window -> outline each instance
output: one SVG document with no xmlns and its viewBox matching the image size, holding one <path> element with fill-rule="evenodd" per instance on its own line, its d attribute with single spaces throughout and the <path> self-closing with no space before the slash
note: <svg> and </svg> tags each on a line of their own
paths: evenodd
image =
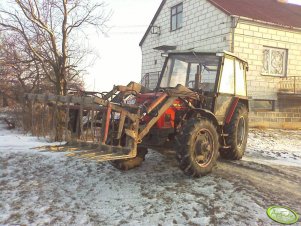
<svg viewBox="0 0 301 226">
<path fill-rule="evenodd" d="M 172 75 L 172 79 L 171 77 L 169 86 L 172 87 L 176 87 L 178 83 L 179 84 L 185 85 L 186 80 L 186 76 L 188 65 L 188 64 L 182 61 L 176 59 L 174 63 L 174 65 Z"/>
<path fill-rule="evenodd" d="M 221 93 L 234 94 L 234 59 L 230 58 L 225 58 L 224 61 L 222 76 L 221 78 L 219 92 Z"/>
<path fill-rule="evenodd" d="M 197 72 L 197 66 L 200 66 L 201 71 L 201 75 L 200 88 L 204 91 L 210 92 L 214 92 L 216 76 L 218 67 L 217 63 L 215 63 L 208 61 L 207 64 L 201 64 L 194 63 L 190 65 L 189 76 L 189 78 L 187 86 L 190 88 L 194 88 L 195 82 L 195 75 Z"/>
<path fill-rule="evenodd" d="M 235 89 L 236 95 L 240 95 L 245 96 L 247 95 L 246 91 L 245 72 L 243 63 L 239 61 L 236 58 L 235 63 Z"/>
<path fill-rule="evenodd" d="M 197 67 L 199 66 L 201 71 L 201 80 L 199 86 L 202 90 L 210 92 L 214 91 L 216 78 L 218 69 L 220 62 L 220 58 L 213 54 L 207 54 L 187 53 L 185 54 L 174 54 L 170 55 L 163 70 L 164 70 L 159 87 L 174 87 L 179 84 L 190 88 L 194 88 L 195 84 L 195 75 L 197 71 Z"/>
<path fill-rule="evenodd" d="M 263 54 L 263 74 L 265 75 L 282 76 L 286 76 L 287 64 L 287 50 L 285 49 L 280 49 L 268 47 L 264 47 Z"/>
<path fill-rule="evenodd" d="M 183 13 L 183 3 L 181 3 L 171 8 L 171 31 L 174 31 L 182 27 L 182 23 L 183 19 L 182 21 Z"/>
</svg>

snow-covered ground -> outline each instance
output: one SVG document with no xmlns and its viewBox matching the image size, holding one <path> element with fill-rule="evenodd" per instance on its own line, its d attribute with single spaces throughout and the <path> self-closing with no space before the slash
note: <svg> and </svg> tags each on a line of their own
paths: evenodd
<svg viewBox="0 0 301 226">
<path fill-rule="evenodd" d="M 173 156 L 164 156 L 159 153 L 150 151 L 145 161 L 141 167 L 127 172 L 121 172 L 112 167 L 109 163 L 102 163 L 67 157 L 63 153 L 41 152 L 30 148 L 48 144 L 45 140 L 23 135 L 15 131 L 5 130 L 3 123 L 0 128 L 0 224 L 9 225 L 17 224 L 32 225 L 205 225 L 276 225 L 266 215 L 266 208 L 272 205 L 283 205 L 288 206 L 301 214 L 301 131 L 263 130 L 251 130 L 246 154 L 242 161 L 220 161 L 211 175 L 197 179 L 193 179 L 185 176 L 178 168 Z"/>
</svg>

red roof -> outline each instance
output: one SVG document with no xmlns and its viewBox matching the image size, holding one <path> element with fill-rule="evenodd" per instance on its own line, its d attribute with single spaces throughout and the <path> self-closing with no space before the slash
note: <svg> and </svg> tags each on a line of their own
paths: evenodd
<svg viewBox="0 0 301 226">
<path fill-rule="evenodd" d="M 281 3 L 276 0 L 207 0 L 217 7 L 229 15 L 234 15 L 271 23 L 283 26 L 301 28 L 301 6 L 297 5 Z"/>
</svg>

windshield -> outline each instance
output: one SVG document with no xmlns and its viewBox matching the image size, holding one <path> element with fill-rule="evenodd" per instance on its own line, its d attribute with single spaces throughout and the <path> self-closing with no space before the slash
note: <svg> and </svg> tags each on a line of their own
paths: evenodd
<svg viewBox="0 0 301 226">
<path fill-rule="evenodd" d="M 214 91 L 217 72 L 220 58 L 215 55 L 211 54 L 201 54 L 193 53 L 189 54 L 185 53 L 183 54 L 174 54 L 169 57 L 165 68 L 163 74 L 160 85 L 161 88 L 170 87 L 174 87 L 179 84 L 190 88 L 194 88 L 195 84 L 195 75 L 197 72 L 197 67 L 200 66 L 201 73 L 200 88 L 205 91 L 213 92 Z"/>
</svg>

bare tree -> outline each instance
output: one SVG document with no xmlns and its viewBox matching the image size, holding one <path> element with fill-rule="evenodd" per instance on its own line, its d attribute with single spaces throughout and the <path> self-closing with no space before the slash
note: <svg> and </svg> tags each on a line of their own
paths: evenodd
<svg viewBox="0 0 301 226">
<path fill-rule="evenodd" d="M 6 6 L 0 9 L 0 33 L 4 33 L 6 37 L 14 37 L 16 42 L 26 47 L 29 62 L 22 62 L 37 65 L 36 69 L 42 71 L 44 76 L 54 85 L 56 94 L 63 95 L 67 93 L 68 80 L 71 81 L 80 75 L 80 66 L 88 51 L 83 51 L 78 40 L 79 36 L 84 33 L 89 26 L 95 28 L 99 31 L 103 32 L 106 23 L 110 15 L 105 12 L 105 4 L 102 2 L 94 2 L 90 0 L 15 0 L 10 2 L 10 6 Z M 28 68 L 28 77 L 31 70 Z"/>
<path fill-rule="evenodd" d="M 19 38 L 19 34 L 14 34 L 10 36 L 2 36 L 0 40 L 0 88 L 2 95 L 17 104 L 22 98 L 20 98 L 25 93 L 42 93 L 46 91 L 49 92 L 54 93 L 56 89 L 53 83 L 48 80 L 45 71 L 41 62 L 34 57 L 26 44 Z M 68 72 L 66 76 L 66 80 L 68 84 L 69 88 L 79 89 L 83 89 L 83 82 L 81 81 L 81 77 L 76 74 Z M 45 68 L 47 69 L 51 72 L 51 68 Z"/>
<path fill-rule="evenodd" d="M 39 85 L 41 79 L 42 81 L 41 73 L 41 69 L 38 62 L 32 57 L 30 52 L 23 43 L 19 42 L 16 36 L 12 36 L 8 37 L 3 36 L 1 40 L 0 55 L 0 65 L 1 69 L 0 74 L 0 86 L 1 90 L 5 97 L 15 101 L 17 101 L 18 97 L 21 94 L 27 92 L 34 92 Z"/>
<path fill-rule="evenodd" d="M 46 85 L 48 89 L 54 88 L 55 93 L 59 95 L 66 95 L 68 87 L 79 83 L 81 71 L 81 66 L 88 52 L 81 44 L 78 40 L 90 27 L 98 31 L 103 32 L 110 13 L 106 13 L 105 3 L 92 0 L 6 0 L 5 6 L 0 7 L 0 33 L 3 37 L 1 42 L 5 45 L 0 52 L 0 57 L 2 60 L 2 77 L 7 87 L 15 87 L 17 91 L 30 92 L 40 90 L 42 85 Z M 61 111 L 56 113 L 57 122 L 55 140 L 62 140 L 62 130 L 61 126 L 64 116 Z M 13 93 L 7 91 L 7 95 Z"/>
</svg>

